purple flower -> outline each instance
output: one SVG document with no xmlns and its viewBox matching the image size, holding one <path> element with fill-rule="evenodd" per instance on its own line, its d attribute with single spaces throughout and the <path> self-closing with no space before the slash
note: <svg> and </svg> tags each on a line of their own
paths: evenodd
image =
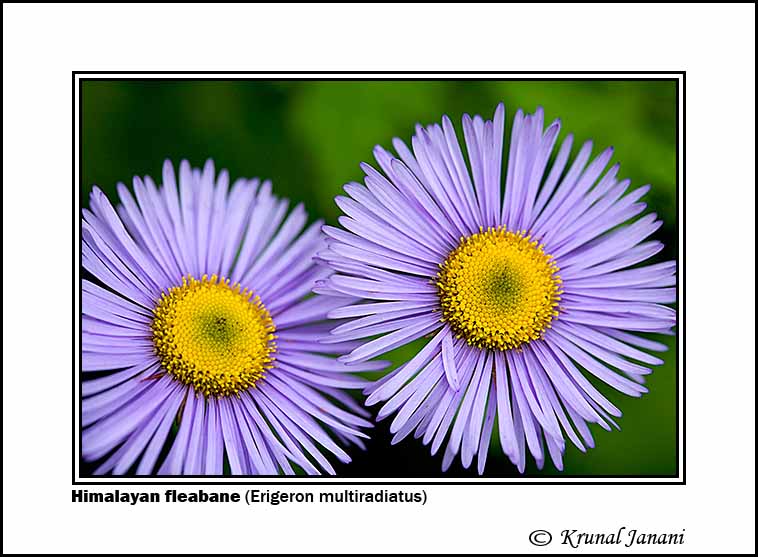
<svg viewBox="0 0 758 557">
<path fill-rule="evenodd" d="M 121 203 L 115 210 L 100 189 L 94 189 L 82 223 L 82 260 L 84 268 L 100 282 L 82 282 L 82 454 L 86 461 L 102 460 L 95 473 L 179 475 L 220 475 L 226 461 L 231 474 L 251 474 L 335 473 L 324 452 L 346 463 L 351 459 L 341 446 L 350 443 L 363 447 L 361 428 L 371 427 L 367 412 L 343 390 L 365 387 L 366 381 L 350 374 L 357 369 L 336 360 L 333 354 L 354 350 L 356 342 L 322 345 L 318 341 L 332 326 L 324 322 L 327 313 L 345 301 L 341 298 L 310 296 L 314 281 L 328 277 L 330 271 L 314 262 L 313 255 L 324 246 L 319 221 L 303 230 L 308 218 L 301 204 L 288 212 L 288 202 L 272 195 L 270 182 L 240 179 L 230 186 L 226 170 L 216 175 L 210 160 L 201 171 L 182 161 L 177 182 L 172 165 L 167 161 L 163 168 L 163 184 L 158 188 L 150 177 L 133 179 L 134 198 L 126 185 L 118 184 Z M 358 366 L 360 371 L 380 369 L 382 362 Z"/>
<path fill-rule="evenodd" d="M 365 185 L 350 183 L 344 187 L 348 196 L 335 199 L 344 214 L 339 220 L 343 228 L 324 227 L 330 239 L 328 249 L 319 254 L 337 273 L 319 283 L 317 293 L 363 298 L 330 311 L 329 317 L 351 320 L 334 328 L 328 342 L 343 343 L 365 338 L 363 344 L 339 359 L 346 363 L 359 363 L 423 337 L 428 339 L 416 355 L 367 389 L 369 405 L 385 401 L 377 417 L 395 416 L 390 428 L 396 442 L 413 433 L 436 453 L 447 438 L 442 467 L 446 470 L 458 453 L 467 468 L 478 454 L 478 472 L 482 474 L 496 418 L 501 448 L 523 473 L 527 449 L 541 468 L 548 453 L 557 468 L 561 469 L 566 437 L 581 450 L 594 445 L 587 423 L 596 423 L 607 430 L 622 413 L 587 380 L 589 374 L 629 396 L 645 393 L 644 376 L 663 361 L 647 352 L 667 348 L 639 333 L 671 334 L 676 312 L 665 305 L 675 301 L 675 262 L 639 266 L 664 247 L 660 242 L 648 239 L 661 225 L 655 214 L 644 215 L 646 186 L 629 191 L 630 181 L 617 179 L 618 164 L 605 171 L 613 152 L 608 148 L 591 161 L 592 143 L 587 141 L 569 164 L 573 136 L 566 137 L 550 165 L 561 123 L 557 120 L 544 129 L 542 109 L 531 115 L 515 114 L 504 186 L 501 177 L 505 110 L 501 103 L 491 121 L 463 116 L 467 163 L 450 120 L 444 116 L 441 126 L 417 127 L 410 149 L 397 138 L 393 143 L 399 159 L 378 146 L 373 153 L 384 174 L 364 163 Z"/>
</svg>

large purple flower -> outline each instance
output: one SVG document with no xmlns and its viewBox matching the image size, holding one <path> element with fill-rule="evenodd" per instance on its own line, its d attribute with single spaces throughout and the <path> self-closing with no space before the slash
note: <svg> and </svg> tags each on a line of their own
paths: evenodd
<svg viewBox="0 0 758 557">
<path fill-rule="evenodd" d="M 501 180 L 505 107 L 499 105 L 492 121 L 462 117 L 468 165 L 448 117 L 440 125 L 416 128 L 411 150 L 400 140 L 393 141 L 399 159 L 377 146 L 374 154 L 384 174 L 364 163 L 365 184 L 346 184 L 347 197 L 337 197 L 343 229 L 325 226 L 330 247 L 319 254 L 337 273 L 319 283 L 316 292 L 360 298 L 330 312 L 329 317 L 351 320 L 336 327 L 328 342 L 366 341 L 340 360 L 346 363 L 362 362 L 424 336 L 431 337 L 413 358 L 367 389 L 369 404 L 385 401 L 378 418 L 397 413 L 391 425 L 395 443 L 413 432 L 436 452 L 447 437 L 443 471 L 459 453 L 466 468 L 478 453 L 478 473 L 483 471 L 496 416 L 501 448 L 523 473 L 527 448 L 541 468 L 547 452 L 560 470 L 566 435 L 581 451 L 594 444 L 587 423 L 595 423 L 607 429 L 622 413 L 587 380 L 587 373 L 631 397 L 645 393 L 644 376 L 663 361 L 647 352 L 665 350 L 665 346 L 638 333 L 671 333 L 676 313 L 664 305 L 675 301 L 675 262 L 639 266 L 664 247 L 648 237 L 662 225 L 654 213 L 642 216 L 647 185 L 628 192 L 630 181 L 617 179 L 618 164 L 605 171 L 613 152 L 608 148 L 591 161 L 592 143 L 585 143 L 569 165 L 573 136 L 568 136 L 549 165 L 560 127 L 558 120 L 544 129 L 542 109 L 531 115 L 515 114 L 504 186 Z"/>
<path fill-rule="evenodd" d="M 323 450 L 345 463 L 351 460 L 339 444 L 362 444 L 360 428 L 371 426 L 366 413 L 343 389 L 365 387 L 365 381 L 350 374 L 353 369 L 332 356 L 357 347 L 355 341 L 329 346 L 317 343 L 330 327 L 323 319 L 345 299 L 310 295 L 315 280 L 327 277 L 330 271 L 314 263 L 313 255 L 324 246 L 319 221 L 302 231 L 308 218 L 301 204 L 288 213 L 288 202 L 272 195 L 270 182 L 239 179 L 230 188 L 226 170 L 216 176 L 210 160 L 201 171 L 182 161 L 177 182 L 171 163 L 165 162 L 160 188 L 148 177 L 134 179 L 134 198 L 128 188 L 119 183 L 120 204 L 115 211 L 101 190 L 95 188 L 82 222 L 82 266 L 101 282 L 82 281 L 82 367 L 86 377 L 82 384 L 82 455 L 87 460 L 102 460 L 95 473 L 222 475 L 225 461 L 231 474 L 293 474 L 299 469 L 309 474 L 335 473 Z M 383 364 L 373 362 L 359 367 L 361 371 L 380 368 Z"/>
</svg>

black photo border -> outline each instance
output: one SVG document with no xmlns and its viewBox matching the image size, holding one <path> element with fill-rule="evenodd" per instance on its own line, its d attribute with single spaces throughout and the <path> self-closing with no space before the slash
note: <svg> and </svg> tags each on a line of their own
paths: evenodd
<svg viewBox="0 0 758 557">
<path fill-rule="evenodd" d="M 331 486 L 434 485 L 442 486 L 553 485 L 686 485 L 686 382 L 682 386 L 682 377 L 685 372 L 685 300 L 681 285 L 685 279 L 686 243 L 685 196 L 682 186 L 686 173 L 686 71 L 527 71 L 388 71 L 374 72 L 352 71 L 72 71 L 72 212 L 73 216 L 72 313 L 74 332 L 72 339 L 72 486 L 171 486 L 308 485 L 327 489 Z M 77 392 L 83 377 L 81 365 L 81 310 L 82 287 L 81 268 L 77 268 L 77 253 L 81 255 L 81 212 L 79 189 L 82 167 L 82 84 L 86 81 L 120 80 L 127 81 L 152 79 L 148 76 L 164 76 L 152 78 L 173 81 L 438 81 L 460 80 L 499 81 L 673 81 L 676 85 L 676 213 L 675 226 L 681 245 L 677 254 L 676 309 L 676 339 L 675 346 L 676 370 L 676 472 L 672 475 L 627 476 L 623 475 L 563 475 L 536 481 L 505 478 L 489 481 L 480 479 L 444 481 L 421 478 L 417 481 L 399 481 L 388 478 L 377 481 L 347 481 L 339 479 L 325 481 L 298 476 L 276 476 L 264 475 L 228 476 L 239 481 L 183 481 L 187 479 L 200 480 L 220 477 L 191 475 L 178 476 L 182 481 L 170 481 L 174 476 L 143 476 L 162 481 L 138 481 L 141 476 L 106 477 L 114 480 L 90 481 L 101 476 L 76 476 L 82 469 L 81 439 L 82 431 L 81 423 L 82 401 Z M 601 481 L 586 481 L 589 477 Z"/>
</svg>

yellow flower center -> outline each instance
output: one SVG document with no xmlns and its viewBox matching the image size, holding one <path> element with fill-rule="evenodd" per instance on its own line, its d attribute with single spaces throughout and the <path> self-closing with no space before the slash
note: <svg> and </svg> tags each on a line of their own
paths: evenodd
<svg viewBox="0 0 758 557">
<path fill-rule="evenodd" d="M 269 313 L 258 297 L 238 284 L 231 285 L 227 279 L 204 275 L 200 281 L 191 276 L 183 277 L 183 285 L 170 288 L 161 298 L 154 311 L 154 318 L 151 325 L 156 354 L 168 374 L 206 396 L 219 397 L 235 394 L 254 386 L 273 364 L 275 327 Z"/>
<path fill-rule="evenodd" d="M 552 257 L 544 252 L 543 246 L 522 232 L 512 232 L 501 227 L 480 232 L 462 239 L 458 247 L 451 252 L 441 267 L 437 280 L 443 319 L 459 338 L 463 338 L 471 345 L 480 348 L 507 350 L 539 338 L 558 314 L 557 308 L 562 290 L 558 269 Z"/>
</svg>

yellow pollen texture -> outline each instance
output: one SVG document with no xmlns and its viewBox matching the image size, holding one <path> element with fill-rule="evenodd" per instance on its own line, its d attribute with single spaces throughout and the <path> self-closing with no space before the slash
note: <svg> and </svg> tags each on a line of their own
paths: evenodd
<svg viewBox="0 0 758 557">
<path fill-rule="evenodd" d="M 204 275 L 200 281 L 188 276 L 183 278 L 183 284 L 165 291 L 155 309 L 152 324 L 153 340 L 157 356 L 166 372 L 176 379 L 208 397 L 221 397 L 235 394 L 254 386 L 272 366 L 275 349 L 275 327 L 269 313 L 258 297 L 238 284 L 231 285 L 228 279 Z"/>
<path fill-rule="evenodd" d="M 552 257 L 544 252 L 543 246 L 523 232 L 513 232 L 500 228 L 491 228 L 461 239 L 459 246 L 451 252 L 443 264 L 437 278 L 443 321 L 447 323 L 456 335 L 475 347 L 502 350 L 513 349 L 540 337 L 558 314 L 558 305 L 562 291 L 558 269 Z"/>
</svg>

